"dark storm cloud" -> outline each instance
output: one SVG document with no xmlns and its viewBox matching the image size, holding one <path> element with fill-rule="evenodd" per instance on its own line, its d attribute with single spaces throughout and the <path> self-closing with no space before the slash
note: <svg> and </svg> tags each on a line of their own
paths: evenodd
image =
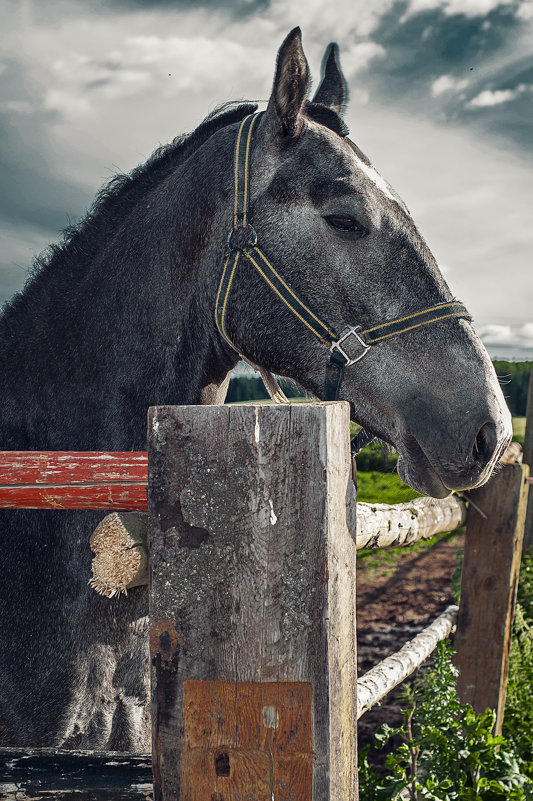
<svg viewBox="0 0 533 801">
<path fill-rule="evenodd" d="M 19 66 L 11 61 L 4 64 L 5 68 L 0 77 L 0 95 L 3 100 L 0 112 L 0 217 L 9 222 L 15 222 L 54 231 L 62 230 L 68 223 L 65 214 L 65 207 L 81 211 L 86 201 L 86 190 L 73 180 L 59 174 L 53 169 L 57 162 L 57 156 L 50 153 L 46 128 L 51 120 L 51 114 L 38 108 L 23 79 Z M 17 98 L 13 102 L 10 97 Z"/>
<path fill-rule="evenodd" d="M 449 72 L 467 76 L 507 43 L 509 36 L 520 28 L 520 21 L 510 12 L 500 7 L 486 15 L 469 18 L 463 15 L 447 15 L 441 10 L 429 10 L 406 16 L 404 4 L 395 4 L 389 12 L 383 16 L 373 38 L 387 49 L 388 56 L 383 65 L 383 75 L 393 94 L 398 91 L 415 96 L 420 91 L 420 84 Z"/>
<path fill-rule="evenodd" d="M 30 269 L 34 257 L 51 242 L 58 239 L 61 231 L 72 221 L 67 215 L 66 208 L 75 216 L 81 216 L 91 199 L 87 187 L 82 186 L 75 179 L 61 174 L 61 159 L 50 147 L 48 127 L 53 118 L 52 113 L 42 110 L 29 88 L 29 82 L 24 81 L 21 69 L 15 62 L 5 60 L 0 78 L 0 310 L 5 300 L 20 288 Z"/>
<path fill-rule="evenodd" d="M 533 85 L 533 56 L 517 52 L 515 57 L 509 55 L 510 45 L 519 38 L 524 24 L 510 7 L 498 7 L 486 15 L 469 18 L 462 14 L 446 15 L 442 10 L 434 9 L 406 15 L 406 4 L 396 4 L 382 18 L 372 38 L 386 49 L 388 55 L 381 61 L 379 73 L 369 70 L 366 76 L 370 88 L 394 105 L 403 105 L 411 112 L 429 113 L 437 121 L 465 124 L 479 129 L 480 133 L 508 140 L 510 144 L 524 150 L 531 150 L 531 103 L 533 96 L 527 87 Z M 447 76 L 450 86 L 448 90 L 434 91 L 433 84 L 443 76 Z M 507 90 L 505 95 L 486 95 L 488 91 L 497 92 Z"/>
<path fill-rule="evenodd" d="M 250 16 L 269 7 L 269 0 L 199 0 L 154 0 L 103 0 L 102 8 L 133 10 L 181 10 L 202 9 L 227 12 L 232 16 Z"/>
</svg>

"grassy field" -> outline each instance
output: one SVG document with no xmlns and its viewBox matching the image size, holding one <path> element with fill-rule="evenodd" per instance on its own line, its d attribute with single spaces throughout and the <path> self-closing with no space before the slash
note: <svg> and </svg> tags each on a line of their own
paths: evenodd
<svg viewBox="0 0 533 801">
<path fill-rule="evenodd" d="M 374 471 L 368 472 L 358 471 L 357 482 L 357 501 L 373 503 L 386 503 L 390 504 L 404 502 L 408 501 L 421 495 L 404 484 L 396 473 L 385 473 Z"/>
<path fill-rule="evenodd" d="M 524 439 L 525 431 L 526 417 L 513 417 L 512 421 L 513 425 L 513 440 L 523 443 Z"/>
</svg>

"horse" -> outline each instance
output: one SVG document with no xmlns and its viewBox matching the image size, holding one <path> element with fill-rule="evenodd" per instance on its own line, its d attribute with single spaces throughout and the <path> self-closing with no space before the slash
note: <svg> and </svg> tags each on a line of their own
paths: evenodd
<svg viewBox="0 0 533 801">
<path fill-rule="evenodd" d="M 336 396 L 350 403 L 352 419 L 399 450 L 399 475 L 418 491 L 437 498 L 486 483 L 510 437 L 510 418 L 494 370 L 465 310 L 453 296 L 402 200 L 350 139 L 342 116 L 348 93 L 335 43 L 327 48 L 318 89 L 309 101 L 310 75 L 298 27 L 289 34 L 278 51 L 271 97 L 260 117 L 254 103 L 228 103 L 209 116 L 192 132 L 157 150 L 145 164 L 111 181 L 101 192 L 84 221 L 66 231 L 63 241 L 39 257 L 26 287 L 7 304 L 0 319 L 1 407 L 1 450 L 145 450 L 147 407 L 171 404 L 223 403 L 230 373 L 242 355 L 263 370 L 291 378 L 320 399 L 326 395 L 324 375 L 333 368 Z M 140 751 L 149 750 L 147 588 L 135 588 L 125 597 L 105 599 L 89 588 L 90 564 L 89 536 L 103 515 L 96 512 L 12 510 L 1 512 L 0 737 L 1 745 Z M 253 235 L 283 284 L 329 331 L 347 331 L 334 342 L 316 333 L 250 262 Z M 235 142 L 245 118 L 255 118 L 246 161 L 249 223 L 234 226 Z M 245 255 L 232 273 L 231 293 L 224 291 L 223 328 L 214 313 L 230 249 Z M 387 328 L 394 332 L 369 346 L 362 333 Z M 230 239 L 240 226 L 244 245 Z"/>
</svg>

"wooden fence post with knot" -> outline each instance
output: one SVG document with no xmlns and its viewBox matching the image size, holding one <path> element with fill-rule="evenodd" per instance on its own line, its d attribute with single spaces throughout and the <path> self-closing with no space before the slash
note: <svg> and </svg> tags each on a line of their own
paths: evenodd
<svg viewBox="0 0 533 801">
<path fill-rule="evenodd" d="M 156 407 L 149 412 L 149 525 L 154 801 L 355 801 L 357 794 L 356 706 L 355 541 L 355 501 L 349 449 L 349 406 L 344 403 L 313 403 L 276 407 L 267 405 Z"/>
</svg>

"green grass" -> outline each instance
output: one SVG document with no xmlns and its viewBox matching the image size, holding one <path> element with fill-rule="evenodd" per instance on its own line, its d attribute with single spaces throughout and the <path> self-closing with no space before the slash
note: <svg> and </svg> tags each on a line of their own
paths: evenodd
<svg viewBox="0 0 533 801">
<path fill-rule="evenodd" d="M 512 417 L 513 433 L 513 440 L 522 443 L 524 442 L 525 431 L 526 419 L 525 417 Z"/>
<path fill-rule="evenodd" d="M 386 503 L 391 504 L 405 502 L 421 496 L 416 491 L 404 484 L 396 473 L 384 473 L 376 471 L 366 472 L 362 471 L 358 471 L 357 482 L 357 501 L 373 503 Z"/>
<path fill-rule="evenodd" d="M 421 496 L 420 494 L 404 484 L 396 473 L 384 473 L 376 471 L 358 471 L 358 481 L 357 498 L 359 502 L 392 504 L 406 502 Z M 451 539 L 459 535 L 459 530 L 437 534 L 432 538 L 411 544 L 407 547 L 388 548 L 377 550 L 359 551 L 357 557 L 359 561 L 363 561 L 367 569 L 375 569 L 385 574 L 393 571 L 403 559 L 408 557 L 415 551 L 429 549 L 441 541 Z"/>
</svg>

